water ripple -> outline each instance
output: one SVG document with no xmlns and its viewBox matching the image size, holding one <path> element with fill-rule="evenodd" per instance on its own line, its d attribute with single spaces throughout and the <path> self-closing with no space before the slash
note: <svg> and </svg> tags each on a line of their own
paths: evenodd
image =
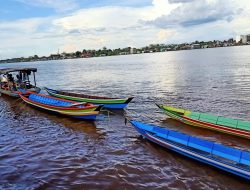
<svg viewBox="0 0 250 190">
<path fill-rule="evenodd" d="M 123 111 L 114 111 L 110 113 L 104 112 L 96 122 L 81 121 L 50 115 L 44 112 L 36 110 L 17 100 L 2 96 L 0 100 L 0 189 L 121 189 L 240 189 L 248 189 L 249 183 L 227 173 L 194 161 L 153 144 L 140 137 L 131 125 L 124 126 Z M 236 47 L 232 48 L 222 48 L 193 51 L 184 51 L 125 56 L 71 60 L 63 60 L 47 62 L 25 63 L 6 65 L 2 64 L 1 67 L 19 66 L 32 67 L 38 67 L 37 79 L 40 86 L 47 86 L 53 88 L 66 89 L 77 92 L 124 97 L 135 96 L 135 98 L 124 113 L 135 119 L 155 124 L 228 145 L 250 151 L 250 144 L 249 140 L 239 138 L 182 124 L 169 118 L 156 107 L 155 102 L 162 103 L 198 111 L 213 113 L 224 116 L 250 120 L 250 90 L 249 53 L 249 47 Z"/>
</svg>

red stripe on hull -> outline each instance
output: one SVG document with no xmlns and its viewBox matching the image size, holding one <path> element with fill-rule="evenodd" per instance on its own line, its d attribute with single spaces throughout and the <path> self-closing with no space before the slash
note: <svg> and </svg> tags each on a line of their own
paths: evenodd
<svg viewBox="0 0 250 190">
<path fill-rule="evenodd" d="M 228 127 L 224 127 L 222 126 L 216 125 L 209 123 L 203 122 L 196 120 L 191 119 L 187 117 L 183 116 L 183 119 L 187 120 L 189 122 L 196 123 L 194 124 L 201 125 L 201 127 L 214 129 L 220 131 L 225 131 L 227 133 L 233 134 L 241 136 L 248 138 L 250 138 L 250 132 L 245 131 L 241 130 L 233 129 Z"/>
</svg>

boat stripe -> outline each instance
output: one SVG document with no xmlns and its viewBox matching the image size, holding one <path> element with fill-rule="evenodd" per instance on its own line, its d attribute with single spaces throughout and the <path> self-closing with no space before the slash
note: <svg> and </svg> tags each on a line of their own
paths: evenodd
<svg viewBox="0 0 250 190">
<path fill-rule="evenodd" d="M 81 116 L 92 115 L 96 115 L 100 112 L 97 111 L 83 112 L 67 112 L 59 110 L 49 108 L 38 105 L 34 103 L 32 103 L 28 101 L 25 99 L 23 99 L 25 102 L 34 106 L 45 109 L 47 110 L 56 112 L 62 114 L 72 116 Z"/>
<path fill-rule="evenodd" d="M 75 99 L 77 99 L 88 102 L 89 101 L 96 101 L 96 99 L 86 98 L 78 97 L 63 95 L 56 93 L 52 92 L 49 90 L 47 90 L 48 93 L 54 96 L 64 98 L 62 97 L 67 97 L 67 99 L 72 99 L 70 100 Z M 100 101 L 102 101 L 102 103 L 107 103 L 109 104 L 109 102 L 114 100 L 117 101 L 123 101 L 125 102 L 117 103 L 116 102 L 112 103 L 114 102 L 110 103 L 111 104 L 126 104 L 124 99 L 115 99 L 111 98 L 113 99 L 99 99 L 101 100 L 97 99 Z M 126 100 L 127 102 L 127 99 Z"/>
<path fill-rule="evenodd" d="M 215 125 L 209 123 L 197 121 L 198 120 L 194 120 L 187 117 L 182 117 L 185 119 L 190 122 L 201 125 L 206 126 L 208 126 L 208 128 L 213 128 L 223 131 L 227 131 L 227 132 L 240 134 L 247 137 L 250 137 L 250 132 L 245 131 L 241 130 L 234 129 L 226 127 Z"/>
<path fill-rule="evenodd" d="M 211 123 L 202 122 L 195 120 L 189 118 L 185 116 L 181 117 L 175 115 L 171 113 L 166 110 L 164 110 L 167 115 L 174 119 L 178 120 L 182 122 L 190 125 L 194 124 L 199 125 L 198 127 L 201 127 L 209 129 L 213 129 L 219 131 L 226 132 L 224 133 L 232 134 L 247 138 L 250 138 L 250 134 L 249 132 L 237 129 L 233 129 L 226 127 L 215 125 L 209 124 Z M 201 124 L 203 126 L 200 126 Z M 188 122 L 190 123 L 185 123 Z"/>
<path fill-rule="evenodd" d="M 243 134 L 250 135 L 250 132 L 245 131 L 231 128 L 217 125 L 214 125 L 209 123 L 196 120 L 190 119 L 192 118 L 186 117 L 184 116 L 183 118 L 191 122 L 197 123 L 199 124 L 206 125 L 216 128 L 218 128 L 234 132 L 239 132 Z"/>
</svg>

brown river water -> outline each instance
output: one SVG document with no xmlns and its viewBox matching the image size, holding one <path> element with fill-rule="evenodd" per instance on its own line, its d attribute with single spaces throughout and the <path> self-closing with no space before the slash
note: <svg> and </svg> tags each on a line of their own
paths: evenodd
<svg viewBox="0 0 250 190">
<path fill-rule="evenodd" d="M 121 189 L 233 189 L 250 190 L 250 183 L 240 178 L 172 152 L 151 143 L 143 139 L 129 123 L 126 127 L 124 123 L 123 111 L 103 112 L 95 122 L 80 121 L 51 115 L 28 106 L 20 101 L 4 96 L 0 96 L 0 189 Z M 135 98 L 125 111 L 132 118 L 145 122 L 180 131 L 226 145 L 250 151 L 250 140 L 244 139 L 207 130 L 184 125 L 169 118 L 156 107 L 154 103 L 163 103 L 183 108 L 246 120 L 250 120 L 250 46 L 233 47 L 147 54 L 53 61 L 26 63 L 0 64 L 0 68 L 13 67 L 38 67 L 37 84 L 42 87 L 46 86 L 57 89 L 64 89 L 96 95 L 104 95 L 118 97 L 134 96 Z"/>
</svg>

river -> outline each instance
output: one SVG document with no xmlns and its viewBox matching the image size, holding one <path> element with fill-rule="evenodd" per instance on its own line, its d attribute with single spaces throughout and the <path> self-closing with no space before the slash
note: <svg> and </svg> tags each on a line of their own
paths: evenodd
<svg viewBox="0 0 250 190">
<path fill-rule="evenodd" d="M 240 178 L 219 170 L 184 157 L 155 145 L 141 138 L 132 126 L 124 124 L 123 111 L 103 112 L 95 122 L 80 121 L 51 115 L 28 106 L 20 101 L 4 96 L 0 96 L 0 189 L 193 189 L 248 189 L 250 184 Z M 0 68 L 15 67 L 36 67 L 38 71 L 36 76 L 38 86 L 59 89 L 65 89 L 95 95 L 104 95 L 116 97 L 122 97 L 135 96 L 134 100 L 129 105 L 126 112 L 129 116 L 141 121 L 180 131 L 226 145 L 250 151 L 250 141 L 221 133 L 184 125 L 169 118 L 156 107 L 155 102 L 168 104 L 173 106 L 235 118 L 246 120 L 250 120 L 250 46 L 236 47 L 218 48 L 119 56 L 23 63 L 0 64 Z"/>
</svg>

